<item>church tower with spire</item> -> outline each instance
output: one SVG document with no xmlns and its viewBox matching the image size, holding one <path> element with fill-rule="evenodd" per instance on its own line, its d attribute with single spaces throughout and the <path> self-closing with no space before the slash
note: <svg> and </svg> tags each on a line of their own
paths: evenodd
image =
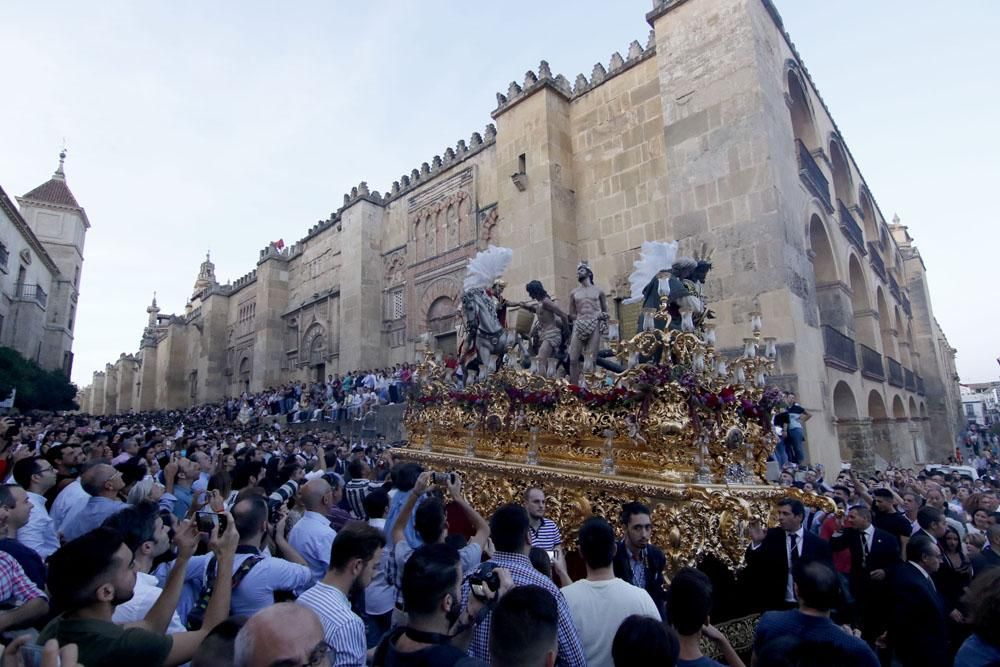
<svg viewBox="0 0 1000 667">
<path fill-rule="evenodd" d="M 148 317 L 147 329 L 154 329 L 157 325 L 157 316 L 161 309 L 157 306 L 156 294 L 154 291 L 152 302 L 150 306 L 146 310 Z"/>
<path fill-rule="evenodd" d="M 198 277 L 195 282 L 192 296 L 192 300 L 202 295 L 205 290 L 218 284 L 215 274 L 215 267 L 210 258 L 210 252 L 206 252 L 206 260 L 201 264 Z"/>
<path fill-rule="evenodd" d="M 85 236 L 91 225 L 87 215 L 68 187 L 64 167 L 66 152 L 64 148 L 60 153 L 58 167 L 50 179 L 17 199 L 21 214 L 58 268 L 59 275 L 53 277 L 52 292 L 48 297 L 46 319 L 40 362 L 45 368 L 62 368 L 68 377 L 72 367 L 72 344 L 84 254 Z"/>
</svg>

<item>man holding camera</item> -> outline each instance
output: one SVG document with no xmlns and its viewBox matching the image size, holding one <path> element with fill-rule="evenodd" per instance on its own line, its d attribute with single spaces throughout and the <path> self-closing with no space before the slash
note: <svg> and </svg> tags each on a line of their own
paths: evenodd
<svg viewBox="0 0 1000 667">
<path fill-rule="evenodd" d="M 558 657 L 561 665 L 567 666 L 586 665 L 583 649 L 568 606 L 564 597 L 551 579 L 538 572 L 532 565 L 528 557 L 531 547 L 529 516 L 522 506 L 514 504 L 501 506 L 490 519 L 490 532 L 496 552 L 483 567 L 491 566 L 505 569 L 509 572 L 515 586 L 536 585 L 551 593 L 556 600 L 559 613 L 558 634 Z M 469 651 L 470 655 L 488 661 L 489 638 L 492 614 L 488 610 L 484 618 L 475 628 Z M 468 602 L 473 591 L 471 577 L 463 586 L 463 602 Z"/>
<path fill-rule="evenodd" d="M 318 478 L 309 481 L 300 488 L 299 498 L 305 510 L 302 517 L 292 528 L 288 536 L 288 542 L 303 556 L 317 580 L 322 579 L 329 568 L 331 549 L 337 534 L 326 515 L 330 508 L 336 504 L 335 492 L 325 478 Z"/>
<path fill-rule="evenodd" d="M 483 667 L 487 662 L 468 655 L 466 651 L 474 631 L 482 622 L 484 613 L 514 585 L 509 572 L 501 568 L 492 570 L 494 587 L 481 588 L 482 597 L 470 596 L 464 612 L 461 602 L 463 573 L 457 550 L 443 543 L 423 545 L 415 550 L 407 561 L 402 573 L 402 595 L 407 613 L 407 623 L 386 636 L 375 651 L 373 664 L 382 667 L 401 667 L 405 665 L 423 665 L 431 667 Z"/>
<path fill-rule="evenodd" d="M 251 615 L 273 603 L 275 591 L 290 591 L 301 593 L 314 582 L 314 577 L 302 556 L 284 538 L 285 517 L 281 516 L 272 528 L 276 548 L 285 558 L 273 556 L 262 550 L 263 542 L 272 529 L 268 519 L 268 503 L 262 495 L 250 495 L 233 506 L 232 517 L 240 539 L 232 565 L 233 590 L 231 612 L 235 615 Z M 201 602 L 213 589 L 217 576 L 217 564 L 211 556 L 194 556 L 187 565 L 185 583 L 194 590 L 201 591 L 194 611 L 201 608 Z M 188 615 L 188 627 L 192 627 L 192 618 Z"/>
<path fill-rule="evenodd" d="M 397 587 L 401 589 L 400 575 L 413 550 L 405 538 L 404 531 L 414 507 L 430 487 L 432 483 L 443 484 L 453 500 L 463 511 L 475 528 L 475 532 L 468 544 L 458 551 L 463 575 L 469 573 L 480 564 L 484 546 L 490 535 L 490 527 L 480 514 L 463 498 L 461 477 L 456 473 L 438 473 L 427 471 L 420 474 L 414 487 L 392 527 L 393 552 L 391 556 L 394 565 L 390 569 Z M 426 544 L 444 543 L 448 531 L 443 500 L 436 497 L 429 497 L 422 501 L 416 511 L 414 526 L 419 537 Z"/>
<path fill-rule="evenodd" d="M 155 604 L 163 592 L 156 577 L 152 574 L 154 560 L 172 548 L 168 527 L 164 525 L 156 504 L 150 501 L 144 501 L 136 505 L 131 505 L 107 519 L 102 526 L 114 529 L 132 552 L 136 581 L 131 599 L 115 608 L 111 621 L 122 624 L 141 621 Z M 198 541 L 198 534 L 184 529 L 175 532 L 175 545 L 186 560 L 193 553 Z M 166 629 L 167 634 L 185 632 L 185 627 L 174 610 Z"/>
</svg>

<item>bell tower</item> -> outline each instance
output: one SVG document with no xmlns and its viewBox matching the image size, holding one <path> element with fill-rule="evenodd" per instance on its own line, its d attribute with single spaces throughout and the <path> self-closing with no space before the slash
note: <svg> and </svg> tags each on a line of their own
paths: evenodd
<svg viewBox="0 0 1000 667">
<path fill-rule="evenodd" d="M 210 253 L 206 252 L 206 260 L 201 264 L 198 277 L 194 285 L 194 289 L 192 299 L 200 295 L 207 288 L 218 285 L 214 271 L 215 267 L 210 258 Z"/>
<path fill-rule="evenodd" d="M 60 151 L 58 167 L 49 180 L 17 199 L 22 215 L 58 268 L 59 275 L 52 278 L 52 294 L 48 296 L 45 331 L 40 362 L 45 368 L 61 368 L 68 377 L 72 366 L 72 344 L 82 269 L 85 236 L 91 225 L 84 208 L 80 206 L 68 187 L 64 170 L 66 150 Z"/>
</svg>

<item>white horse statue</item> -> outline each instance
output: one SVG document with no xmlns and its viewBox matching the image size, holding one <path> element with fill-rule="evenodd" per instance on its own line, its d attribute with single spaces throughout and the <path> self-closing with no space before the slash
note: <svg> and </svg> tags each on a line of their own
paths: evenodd
<svg viewBox="0 0 1000 667">
<path fill-rule="evenodd" d="M 503 355 L 516 341 L 516 334 L 502 327 L 497 312 L 497 303 L 489 290 L 508 268 L 512 258 L 512 251 L 507 248 L 491 246 L 478 253 L 469 263 L 463 285 L 462 310 L 465 321 L 466 338 L 463 344 L 463 363 L 467 382 L 473 382 L 477 376 L 481 379 L 486 377 L 495 369 L 497 357 Z M 470 368 L 478 362 L 478 372 Z"/>
</svg>

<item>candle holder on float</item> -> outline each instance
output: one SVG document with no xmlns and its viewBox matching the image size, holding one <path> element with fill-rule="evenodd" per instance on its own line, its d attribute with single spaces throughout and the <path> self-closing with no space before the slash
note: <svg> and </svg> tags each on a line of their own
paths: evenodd
<svg viewBox="0 0 1000 667">
<path fill-rule="evenodd" d="M 616 472 L 613 441 L 614 435 L 614 431 L 610 429 L 603 430 L 604 441 L 602 465 L 601 470 L 601 474 L 608 475 L 614 475 Z"/>
<path fill-rule="evenodd" d="M 536 426 L 531 426 L 529 430 L 529 436 L 527 450 L 526 463 L 533 466 L 539 464 L 538 437 L 539 428 Z"/>
<path fill-rule="evenodd" d="M 467 435 L 465 456 L 469 458 L 476 458 L 476 426 L 473 422 L 466 425 Z"/>
</svg>

